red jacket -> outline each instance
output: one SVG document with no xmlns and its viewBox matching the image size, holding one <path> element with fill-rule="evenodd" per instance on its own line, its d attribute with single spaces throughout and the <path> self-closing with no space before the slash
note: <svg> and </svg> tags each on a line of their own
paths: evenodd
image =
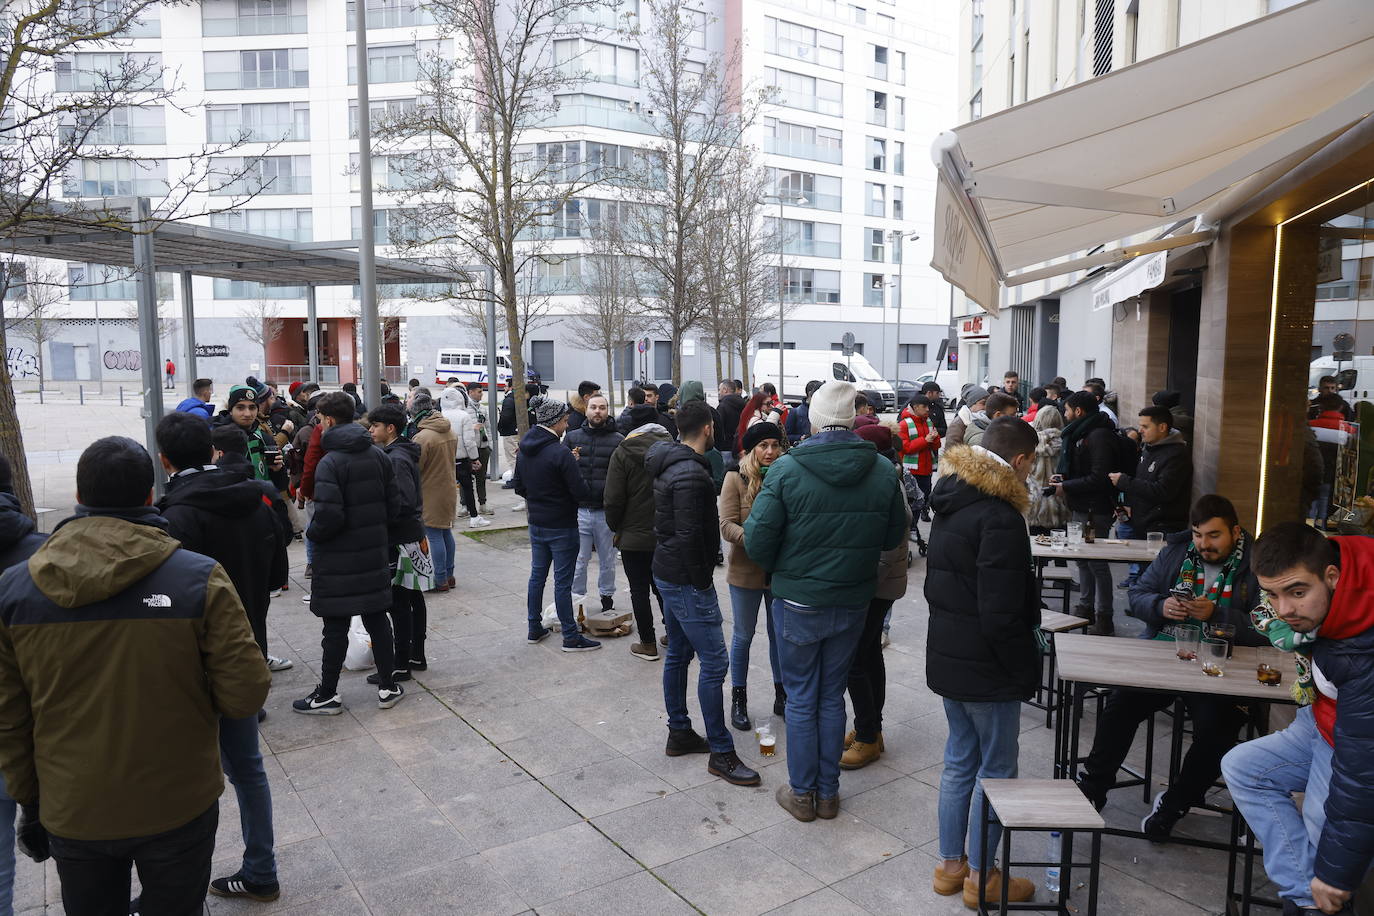
<svg viewBox="0 0 1374 916">
<path fill-rule="evenodd" d="M 928 433 L 935 429 L 929 417 L 918 417 L 909 406 L 901 412 L 897 428 L 904 468 L 911 473 L 921 476 L 930 476 L 933 472 L 933 457 L 940 447 L 941 440 L 938 434 L 931 439 L 926 438 Z"/>
<path fill-rule="evenodd" d="M 323 430 L 322 424 L 315 424 L 305 454 L 303 471 L 300 486 L 300 492 L 308 499 L 313 499 L 316 467 L 325 454 L 321 444 L 321 438 Z"/>
</svg>

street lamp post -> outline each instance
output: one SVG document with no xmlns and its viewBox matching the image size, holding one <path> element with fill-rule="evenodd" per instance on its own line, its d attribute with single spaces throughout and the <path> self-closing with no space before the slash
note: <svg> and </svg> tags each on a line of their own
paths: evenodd
<svg viewBox="0 0 1374 916">
<path fill-rule="evenodd" d="M 896 285 L 897 297 L 896 336 L 892 382 L 894 392 L 896 392 L 900 374 L 901 312 L 903 301 L 903 290 L 902 283 L 904 256 L 903 251 L 903 244 L 906 239 L 918 240 L 919 236 L 915 231 L 903 232 L 899 230 L 889 230 L 888 238 L 892 245 L 898 269 Z M 884 332 L 886 338 L 887 311 L 886 302 L 883 306 Z"/>
<path fill-rule="evenodd" d="M 789 202 L 798 205 L 805 205 L 809 201 L 804 195 L 788 196 L 780 194 L 765 195 L 765 199 L 775 200 L 778 206 L 779 264 L 778 268 L 779 322 L 778 336 L 779 364 L 778 397 L 785 402 L 784 376 L 785 346 L 785 272 L 783 223 L 784 219 L 784 205 Z"/>
</svg>

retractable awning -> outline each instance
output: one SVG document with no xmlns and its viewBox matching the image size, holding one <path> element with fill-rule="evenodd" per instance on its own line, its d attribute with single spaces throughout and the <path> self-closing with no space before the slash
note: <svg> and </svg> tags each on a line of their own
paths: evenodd
<svg viewBox="0 0 1374 916">
<path fill-rule="evenodd" d="M 1369 0 L 1310 0 L 1297 6 L 943 133 L 931 150 L 939 171 L 933 266 L 992 314 L 998 309 L 999 284 L 1015 284 L 1205 240 L 1215 224 L 1264 187 L 1374 111 L 1374 3 Z M 1029 272 L 1019 271 L 1156 230 L 1196 215 L 1193 232 L 1117 248 Z"/>
</svg>

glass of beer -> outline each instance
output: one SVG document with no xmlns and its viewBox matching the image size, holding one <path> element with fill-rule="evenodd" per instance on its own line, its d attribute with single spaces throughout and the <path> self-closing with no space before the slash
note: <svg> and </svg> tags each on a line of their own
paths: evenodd
<svg viewBox="0 0 1374 916">
<path fill-rule="evenodd" d="M 1282 682 L 1282 674 L 1281 670 L 1274 666 L 1264 663 L 1259 663 L 1257 667 L 1257 682 L 1266 686 L 1279 686 Z"/>
<path fill-rule="evenodd" d="M 776 738 L 766 726 L 759 730 L 758 741 L 759 739 L 759 753 L 761 757 L 771 757 L 775 756 L 776 750 Z"/>
<path fill-rule="evenodd" d="M 1223 640 L 1213 639 L 1202 639 L 1199 657 L 1204 675 L 1211 677 L 1220 677 L 1224 676 L 1228 653 L 1229 643 Z"/>
</svg>

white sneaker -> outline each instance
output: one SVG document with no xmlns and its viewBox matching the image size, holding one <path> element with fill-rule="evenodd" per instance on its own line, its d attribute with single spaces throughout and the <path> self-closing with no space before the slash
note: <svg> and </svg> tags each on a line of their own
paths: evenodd
<svg viewBox="0 0 1374 916">
<path fill-rule="evenodd" d="M 305 593 L 302 597 L 302 602 L 308 604 L 311 599 L 311 593 Z"/>
<path fill-rule="evenodd" d="M 470 518 L 469 527 L 472 528 L 480 528 L 489 527 L 492 523 L 490 520 L 480 515 Z"/>
<path fill-rule="evenodd" d="M 525 501 L 522 499 L 517 499 L 514 505 L 511 507 L 511 511 L 525 511 L 526 507 Z"/>
<path fill-rule="evenodd" d="M 293 663 L 291 660 L 277 657 L 269 654 L 266 659 L 269 670 L 273 672 L 287 670 L 293 667 Z"/>
<path fill-rule="evenodd" d="M 269 597 L 272 598 L 279 597 L 283 591 L 279 588 L 278 589 L 274 589 L 269 593 Z"/>
</svg>

